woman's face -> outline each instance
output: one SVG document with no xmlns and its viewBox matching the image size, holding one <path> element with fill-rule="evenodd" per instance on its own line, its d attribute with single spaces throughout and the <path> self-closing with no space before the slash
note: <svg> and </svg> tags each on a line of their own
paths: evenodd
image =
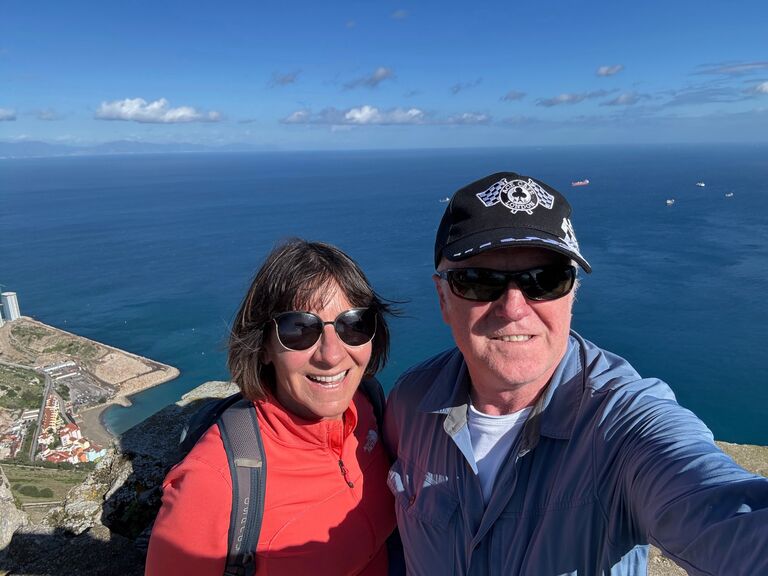
<svg viewBox="0 0 768 576">
<path fill-rule="evenodd" d="M 349 405 L 370 360 L 372 349 L 372 342 L 355 347 L 345 345 L 339 338 L 332 324 L 326 324 L 318 342 L 307 350 L 295 351 L 287 349 L 280 344 L 273 329 L 265 351 L 264 363 L 273 365 L 275 376 L 275 395 L 282 406 L 298 416 L 308 419 L 340 419 Z M 307 310 L 319 316 L 324 322 L 333 321 L 340 313 L 353 307 L 334 281 L 323 289 L 325 297 L 316 299 L 326 302 L 323 308 Z"/>
</svg>

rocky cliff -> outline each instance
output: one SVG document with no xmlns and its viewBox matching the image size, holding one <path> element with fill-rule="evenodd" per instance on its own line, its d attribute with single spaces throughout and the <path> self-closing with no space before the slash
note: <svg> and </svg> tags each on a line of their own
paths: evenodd
<svg viewBox="0 0 768 576">
<path fill-rule="evenodd" d="M 209 382 L 187 394 L 177 404 L 169 406 L 124 434 L 83 483 L 70 491 L 62 505 L 49 511 L 43 523 L 31 524 L 26 514 L 17 509 L 4 475 L 0 474 L 0 576 L 52 575 L 93 576 L 119 574 L 123 576 L 141 575 L 152 521 L 160 505 L 160 486 L 165 473 L 176 459 L 176 447 L 182 429 L 192 414 L 206 398 L 227 396 L 237 390 L 231 383 Z M 745 446 L 721 443 L 721 447 L 747 469 L 768 477 L 768 447 Z M 648 573 L 653 576 L 669 576 L 686 573 L 653 550 Z"/>
</svg>

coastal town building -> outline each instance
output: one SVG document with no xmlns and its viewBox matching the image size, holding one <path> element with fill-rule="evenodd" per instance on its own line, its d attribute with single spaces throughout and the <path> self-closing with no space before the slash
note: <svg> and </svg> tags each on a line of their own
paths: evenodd
<svg viewBox="0 0 768 576">
<path fill-rule="evenodd" d="M 60 428 L 57 433 L 61 445 L 53 449 L 49 447 L 40 452 L 38 457 L 43 460 L 54 463 L 61 463 L 66 462 L 73 464 L 92 462 L 106 455 L 106 449 L 91 442 L 82 436 L 80 428 L 73 422 Z M 53 434 L 47 434 L 43 436 L 48 446 L 55 439 Z"/>
<path fill-rule="evenodd" d="M 61 443 L 64 446 L 71 444 L 78 440 L 82 439 L 82 434 L 79 427 L 75 423 L 71 423 L 66 425 L 59 430 L 59 435 Z"/>
<path fill-rule="evenodd" d="M 5 320 L 10 322 L 16 320 L 21 316 L 17 296 L 15 292 L 3 292 L 0 296 L 0 304 L 2 304 L 2 316 Z"/>
<path fill-rule="evenodd" d="M 22 422 L 35 421 L 38 419 L 39 414 L 40 410 L 38 409 L 32 409 L 23 411 L 20 418 Z"/>
<path fill-rule="evenodd" d="M 44 431 L 57 429 L 61 422 L 60 405 L 58 399 L 50 394 L 46 400 L 44 410 L 42 422 L 42 430 Z"/>
<path fill-rule="evenodd" d="M 0 460 L 4 459 L 15 458 L 22 446 L 23 442 L 23 434 L 9 432 L 4 434 L 0 434 Z"/>
</svg>

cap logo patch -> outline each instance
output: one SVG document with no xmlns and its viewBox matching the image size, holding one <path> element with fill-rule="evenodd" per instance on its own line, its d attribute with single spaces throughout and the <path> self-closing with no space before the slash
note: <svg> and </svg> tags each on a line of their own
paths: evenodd
<svg viewBox="0 0 768 576">
<path fill-rule="evenodd" d="M 525 180 L 520 179 L 508 180 L 503 178 L 485 190 L 475 195 L 487 208 L 499 203 L 510 209 L 512 214 L 519 212 L 525 212 L 530 215 L 539 205 L 551 210 L 554 203 L 554 196 L 548 193 L 544 189 L 531 179 Z"/>
</svg>

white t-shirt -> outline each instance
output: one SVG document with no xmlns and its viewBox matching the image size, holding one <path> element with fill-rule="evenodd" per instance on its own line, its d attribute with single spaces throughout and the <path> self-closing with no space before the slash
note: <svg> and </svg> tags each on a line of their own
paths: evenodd
<svg viewBox="0 0 768 576">
<path fill-rule="evenodd" d="M 523 427 L 532 407 L 528 407 L 516 412 L 505 415 L 488 415 L 478 411 L 470 404 L 468 412 L 468 423 L 474 455 L 485 503 L 488 504 L 497 473 L 508 454 L 512 445 Z"/>
</svg>

